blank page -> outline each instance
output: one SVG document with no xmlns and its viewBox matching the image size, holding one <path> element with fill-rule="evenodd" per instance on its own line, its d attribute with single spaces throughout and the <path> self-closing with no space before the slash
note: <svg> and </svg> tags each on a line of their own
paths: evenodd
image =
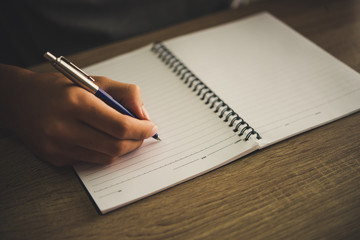
<svg viewBox="0 0 360 240">
<path fill-rule="evenodd" d="M 359 74 L 269 14 L 263 13 L 242 20 L 197 32 L 170 40 L 164 43 L 173 53 L 221 98 L 253 127 L 262 135 L 261 145 L 265 146 L 318 126 L 358 110 L 360 106 L 360 79 Z"/>
<path fill-rule="evenodd" d="M 109 165 L 102 166 L 87 164 L 80 164 L 75 167 L 76 171 L 99 208 L 104 213 L 192 178 L 238 158 L 258 148 L 258 144 L 254 140 L 244 141 L 235 133 L 193 92 L 182 83 L 177 76 L 157 58 L 155 54 L 150 51 L 150 45 L 131 53 L 114 58 L 92 66 L 84 70 L 93 75 L 103 75 L 118 81 L 138 84 L 141 89 L 144 103 L 153 121 L 159 128 L 158 133 L 162 141 L 157 141 L 151 138 L 146 140 L 140 148 L 120 158 L 115 162 Z"/>
</svg>

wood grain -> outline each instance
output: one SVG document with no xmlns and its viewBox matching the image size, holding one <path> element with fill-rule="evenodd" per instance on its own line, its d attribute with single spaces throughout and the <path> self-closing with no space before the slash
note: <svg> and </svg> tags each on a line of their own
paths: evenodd
<svg viewBox="0 0 360 240">
<path fill-rule="evenodd" d="M 339 120 L 264 149 L 202 176 L 103 216 L 98 215 L 81 184 L 71 168 L 55 168 L 37 159 L 23 144 L 10 134 L 1 134 L 0 141 L 1 166 L 0 171 L 0 239 L 358 239 L 360 235 L 360 112 Z M 264 1 L 236 10 L 229 10 L 197 19 L 151 33 L 70 56 L 73 61 L 83 66 L 129 51 L 156 40 L 161 40 L 226 22 L 265 10 L 270 12 L 356 70 L 360 73 L 360 1 L 353 0 L 339 1 Z M 38 71 L 47 71 L 52 69 L 47 65 L 39 65 L 31 69 Z"/>
</svg>

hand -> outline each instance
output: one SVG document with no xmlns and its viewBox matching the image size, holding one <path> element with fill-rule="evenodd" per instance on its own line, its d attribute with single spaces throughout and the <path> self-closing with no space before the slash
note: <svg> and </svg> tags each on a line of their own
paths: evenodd
<svg viewBox="0 0 360 240">
<path fill-rule="evenodd" d="M 157 129 L 155 125 L 151 122 L 142 102 L 139 88 L 135 85 L 116 82 L 104 77 L 95 77 L 97 84 L 106 91 L 137 116 L 144 120 L 138 120 L 122 114 L 113 109 L 84 89 L 76 85 L 59 73 L 36 73 L 23 69 L 4 65 L 0 65 L 0 89 L 6 89 L 6 93 L 1 96 L 0 110 L 5 114 L 0 118 L 1 126 L 13 130 L 32 150 L 37 156 L 48 161 L 57 166 L 70 165 L 80 161 L 107 164 L 121 156 L 139 147 L 145 139 L 154 135 Z"/>
</svg>

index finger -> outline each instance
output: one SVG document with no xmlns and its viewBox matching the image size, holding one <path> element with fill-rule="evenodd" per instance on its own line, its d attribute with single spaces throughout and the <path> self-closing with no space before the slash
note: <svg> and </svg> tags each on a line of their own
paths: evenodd
<svg viewBox="0 0 360 240">
<path fill-rule="evenodd" d="M 141 90 L 139 86 L 132 84 L 124 83 L 112 80 L 108 78 L 96 76 L 94 77 L 101 87 L 102 86 L 105 91 L 110 94 L 113 98 L 118 99 L 118 101 L 140 119 L 150 120 L 150 117 L 143 104 L 141 96 Z"/>
<path fill-rule="evenodd" d="M 114 137 L 120 139 L 125 139 L 142 140 L 152 136 L 156 133 L 157 128 L 154 123 L 147 120 L 139 120 L 120 113 L 105 103 L 95 96 L 87 92 L 83 92 L 82 106 L 76 111 L 76 115 L 79 120 L 89 125 Z"/>
</svg>

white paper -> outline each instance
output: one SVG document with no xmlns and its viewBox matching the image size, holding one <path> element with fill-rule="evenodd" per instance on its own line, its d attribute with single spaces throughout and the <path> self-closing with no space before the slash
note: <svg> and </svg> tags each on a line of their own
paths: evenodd
<svg viewBox="0 0 360 240">
<path fill-rule="evenodd" d="M 104 75 L 113 79 L 138 84 L 141 88 L 144 103 L 151 116 L 152 120 L 159 128 L 158 133 L 162 141 L 157 141 L 151 138 L 146 140 L 139 149 L 122 157 L 112 164 L 104 166 L 81 164 L 75 166 L 77 173 L 101 211 L 104 213 L 142 198 L 204 173 L 238 158 L 258 148 L 258 144 L 252 139 L 244 141 L 225 123 L 193 92 L 183 84 L 175 74 L 158 59 L 149 46 L 133 52 L 101 63 L 85 69 L 89 74 Z"/>
<path fill-rule="evenodd" d="M 115 163 L 105 166 L 98 166 L 85 164 L 77 165 L 75 169 L 100 210 L 104 213 L 155 193 L 209 171 L 258 149 L 334 120 L 358 110 L 360 106 L 360 75 L 267 13 L 262 13 L 249 18 L 173 39 L 165 42 L 166 47 L 214 92 L 254 128 L 263 138 L 257 142 L 254 138 L 246 142 L 225 123 L 193 92 L 161 61 L 150 50 L 150 45 L 138 50 L 103 62 L 90 67 L 85 70 L 94 75 L 104 75 L 115 80 L 137 84 L 141 87 L 144 104 L 149 111 L 152 119 L 158 125 L 161 142 L 151 139 L 146 140 L 141 148 L 120 158 Z"/>
<path fill-rule="evenodd" d="M 256 130 L 262 135 L 261 145 L 265 146 L 334 120 L 358 110 L 360 106 L 360 78 L 359 74 L 299 34 L 269 14 L 262 13 L 257 15 L 238 21 L 176 38 L 165 42 L 166 46 L 218 95 Z"/>
</svg>

